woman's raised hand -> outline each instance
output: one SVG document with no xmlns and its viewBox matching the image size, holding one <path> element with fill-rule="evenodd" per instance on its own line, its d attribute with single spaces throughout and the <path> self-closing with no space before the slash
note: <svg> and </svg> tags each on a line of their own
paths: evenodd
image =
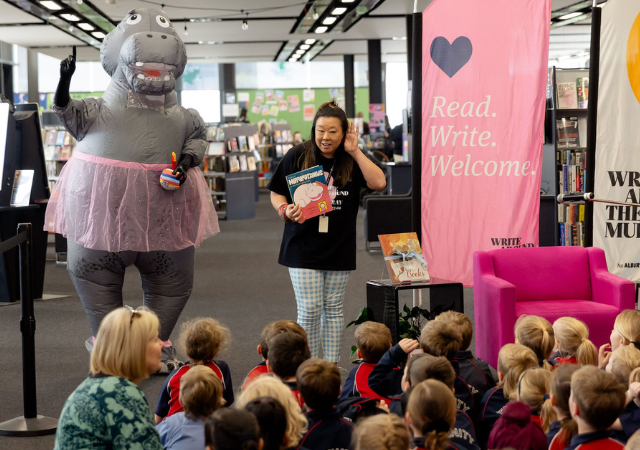
<svg viewBox="0 0 640 450">
<path fill-rule="evenodd" d="M 359 150 L 358 143 L 359 130 L 359 126 L 354 126 L 353 122 L 350 120 L 347 132 L 345 137 L 344 146 L 345 150 L 350 154 L 352 154 Z"/>
</svg>

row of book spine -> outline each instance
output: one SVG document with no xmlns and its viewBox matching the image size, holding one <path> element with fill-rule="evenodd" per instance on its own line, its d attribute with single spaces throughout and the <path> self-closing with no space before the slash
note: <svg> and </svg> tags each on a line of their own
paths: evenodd
<svg viewBox="0 0 640 450">
<path fill-rule="evenodd" d="M 585 171 L 582 167 L 575 165 L 563 165 L 561 171 L 559 171 L 559 192 L 567 194 L 568 193 L 575 193 L 584 192 L 585 178 L 584 180 Z"/>
<path fill-rule="evenodd" d="M 565 203 L 561 204 L 558 204 L 558 223 L 564 223 L 573 224 L 584 221 L 585 207 L 584 203 Z"/>
<path fill-rule="evenodd" d="M 568 223 L 560 223 L 560 246 L 584 246 L 584 226 L 582 222 L 572 224 Z"/>
</svg>

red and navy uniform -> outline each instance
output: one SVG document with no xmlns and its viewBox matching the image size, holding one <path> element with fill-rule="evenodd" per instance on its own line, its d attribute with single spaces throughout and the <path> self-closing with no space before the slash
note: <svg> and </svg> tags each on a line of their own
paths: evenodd
<svg viewBox="0 0 640 450">
<path fill-rule="evenodd" d="M 546 434 L 548 447 L 550 447 L 552 442 L 556 436 L 561 430 L 561 422 L 559 421 L 554 421 L 549 425 L 549 429 L 547 433 Z"/>
<path fill-rule="evenodd" d="M 379 400 L 383 400 L 389 407 L 392 401 L 375 393 L 369 386 L 368 379 L 376 364 L 363 361 L 350 371 L 344 384 L 340 398 L 343 399 L 351 397 L 358 397 L 373 398 Z"/>
<path fill-rule="evenodd" d="M 369 374 L 368 381 L 368 387 L 379 396 L 387 399 L 393 396 L 402 395 L 401 383 L 403 375 L 403 371 L 399 370 L 399 366 L 407 361 L 408 356 L 398 343 L 385 353 Z"/>
<path fill-rule="evenodd" d="M 166 379 L 162 387 L 154 413 L 160 417 L 165 418 L 183 410 L 179 400 L 180 381 L 182 377 L 190 368 L 189 362 L 183 366 L 173 371 Z M 234 401 L 234 396 L 230 371 L 228 365 L 223 361 L 211 361 L 205 365 L 212 369 L 221 381 L 223 386 L 223 397 L 225 401 L 225 406 L 231 406 Z"/>
<path fill-rule="evenodd" d="M 549 359 L 549 363 L 553 366 L 557 364 L 557 365 L 564 364 L 579 364 L 575 356 L 571 356 L 564 352 L 556 352 L 553 357 Z"/>
<path fill-rule="evenodd" d="M 624 438 L 628 440 L 640 427 L 640 409 L 633 401 L 627 405 L 622 413 L 619 418 L 622 426 L 622 430 L 624 433 Z"/>
<path fill-rule="evenodd" d="M 298 389 L 297 382 L 298 381 L 283 381 L 283 382 L 291 391 L 296 401 L 299 405 L 301 409 L 305 408 L 305 404 L 301 394 L 300 393 Z"/>
<path fill-rule="evenodd" d="M 452 360 L 450 362 L 454 370 L 456 376 L 454 383 L 455 394 L 457 405 L 457 409 L 462 411 L 474 417 L 477 416 L 479 403 L 474 400 L 474 390 L 459 374 L 460 370 L 458 362 Z"/>
<path fill-rule="evenodd" d="M 457 449 L 462 450 L 479 450 L 480 448 L 476 438 L 474 426 L 470 417 L 465 413 L 459 410 L 456 412 L 456 421 L 449 435 L 451 445 Z"/>
<path fill-rule="evenodd" d="M 477 424 L 478 431 L 477 436 L 481 447 L 485 448 L 488 440 L 489 435 L 495 423 L 501 415 L 504 407 L 510 401 L 504 395 L 503 389 L 499 387 L 494 387 L 485 393 L 484 397 L 481 401 Z"/>
<path fill-rule="evenodd" d="M 240 390 L 244 390 L 250 383 L 254 379 L 264 374 L 267 374 L 268 372 L 266 365 L 266 361 L 263 361 L 246 374 L 243 379 L 243 383 Z"/>
<path fill-rule="evenodd" d="M 350 448 L 352 434 L 354 427 L 350 420 L 341 416 L 334 407 L 332 410 L 324 412 L 315 410 L 310 411 L 305 414 L 308 421 L 308 430 L 300 442 L 300 445 L 311 450 L 348 449 Z"/>
<path fill-rule="evenodd" d="M 413 442 L 415 446 L 415 450 L 429 450 L 425 445 L 424 438 L 417 437 L 419 438 L 413 438 Z M 465 449 L 458 449 L 449 443 L 446 448 L 449 450 L 467 450 Z"/>
<path fill-rule="evenodd" d="M 624 445 L 614 438 L 612 432 L 608 431 L 599 431 L 595 432 L 579 434 L 573 437 L 570 444 L 565 450 L 624 450 Z"/>
<path fill-rule="evenodd" d="M 472 393 L 475 405 L 479 405 L 484 395 L 489 389 L 493 388 L 496 384 L 489 366 L 486 362 L 474 357 L 471 351 L 466 350 L 464 351 L 458 351 L 452 361 L 457 363 L 459 368 L 456 372 L 467 384 Z"/>
</svg>

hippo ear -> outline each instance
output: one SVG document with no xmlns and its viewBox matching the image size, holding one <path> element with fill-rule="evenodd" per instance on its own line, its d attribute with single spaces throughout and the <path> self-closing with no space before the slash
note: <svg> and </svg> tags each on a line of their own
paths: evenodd
<svg viewBox="0 0 640 450">
<path fill-rule="evenodd" d="M 131 15 L 132 15 L 136 13 L 136 9 L 133 9 L 131 10 L 126 14 Z"/>
</svg>

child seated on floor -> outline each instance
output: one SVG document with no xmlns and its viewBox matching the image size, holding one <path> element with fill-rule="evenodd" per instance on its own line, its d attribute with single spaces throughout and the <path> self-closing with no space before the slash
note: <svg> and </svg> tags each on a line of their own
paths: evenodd
<svg viewBox="0 0 640 450">
<path fill-rule="evenodd" d="M 426 380 L 414 386 L 409 399 L 405 419 L 412 433 L 416 450 L 446 450 L 449 446 L 449 434 L 454 426 L 456 418 L 456 400 L 451 390 L 440 381 L 432 380 Z"/>
<path fill-rule="evenodd" d="M 541 368 L 526 370 L 521 376 L 519 381 L 516 399 L 528 405 L 531 410 L 531 419 L 540 426 L 545 433 L 549 431 L 549 425 L 557 419 L 552 404 L 550 397 L 550 390 L 552 373 L 549 370 Z"/>
<path fill-rule="evenodd" d="M 261 437 L 263 441 L 263 446 L 262 450 L 280 450 L 288 448 L 287 423 L 287 419 L 286 412 L 282 404 L 272 397 L 260 397 L 251 401 L 245 406 L 245 410 L 253 414 L 256 418 L 259 424 Z"/>
<path fill-rule="evenodd" d="M 640 381 L 640 350 L 636 349 L 634 344 L 624 346 L 620 346 L 612 353 L 606 368 L 607 371 L 613 374 L 620 383 L 629 388 L 626 395 L 625 408 L 623 412 L 612 428 L 622 432 L 625 436 L 619 436 L 625 440 L 630 438 L 640 427 L 640 410 L 637 405 L 640 401 L 638 398 L 638 388 L 640 387 L 637 382 Z"/>
<path fill-rule="evenodd" d="M 249 412 L 244 410 L 231 408 L 224 408 L 215 412 L 207 421 L 205 425 L 206 450 L 262 450 L 263 446 L 263 441 L 260 435 L 260 429 L 256 417 Z"/>
<path fill-rule="evenodd" d="M 614 432 L 609 430 L 624 409 L 626 388 L 617 381 L 613 375 L 594 366 L 585 366 L 574 373 L 571 382 L 571 392 L 569 403 L 571 415 L 578 425 L 578 434 L 573 437 L 567 449 L 572 450 L 579 448 L 583 450 L 597 449 L 602 450 L 622 450 L 624 446 L 613 438 Z"/>
<path fill-rule="evenodd" d="M 515 343 L 523 345 L 532 349 L 538 359 L 540 368 L 550 369 L 557 364 L 554 360 L 548 361 L 552 356 L 555 345 L 555 335 L 552 325 L 545 318 L 531 315 L 522 315 L 517 319 L 514 330 L 515 338 Z"/>
<path fill-rule="evenodd" d="M 392 340 L 389 328 L 383 324 L 375 322 L 369 321 L 363 323 L 356 328 L 355 333 L 355 339 L 357 350 L 357 355 L 362 361 L 348 373 L 340 398 L 357 397 L 373 398 L 383 400 L 389 405 L 390 400 L 377 394 L 369 387 L 368 380 L 370 374 L 385 353 L 392 345 Z"/>
<path fill-rule="evenodd" d="M 415 340 L 405 338 L 395 345 L 388 349 L 380 359 L 369 375 L 368 382 L 369 387 L 379 396 L 383 398 L 390 399 L 395 396 L 401 395 L 403 391 L 402 386 L 402 380 L 404 371 L 399 368 L 405 365 L 410 354 L 420 346 L 419 342 Z"/>
<path fill-rule="evenodd" d="M 156 426 L 158 430 L 163 447 L 167 450 L 205 449 L 205 420 L 225 402 L 222 397 L 223 389 L 222 382 L 211 369 L 205 366 L 199 365 L 191 368 L 180 380 L 179 399 L 184 411 L 172 415 Z"/>
<path fill-rule="evenodd" d="M 172 372 L 165 381 L 162 387 L 155 410 L 155 419 L 157 424 L 165 418 L 183 410 L 179 397 L 180 383 L 181 378 L 194 366 L 201 365 L 209 367 L 218 377 L 222 381 L 225 406 L 233 405 L 234 395 L 230 371 L 226 362 L 214 359 L 229 342 L 229 330 L 213 318 L 197 318 L 183 324 L 181 328 L 180 343 L 189 358 L 190 362 Z"/>
<path fill-rule="evenodd" d="M 481 359 L 474 357 L 473 353 L 469 350 L 473 336 L 473 326 L 471 321 L 467 316 L 462 313 L 454 311 L 447 311 L 438 315 L 435 319 L 437 321 L 445 321 L 455 326 L 462 337 L 462 343 L 460 348 L 451 361 L 458 364 L 458 372 L 461 378 L 474 388 L 474 403 L 479 404 L 486 391 L 496 386 L 496 381 L 489 365 Z"/>
<path fill-rule="evenodd" d="M 580 320 L 570 317 L 562 317 L 553 322 L 553 328 L 556 342 L 555 345 L 556 352 L 552 360 L 559 364 L 566 364 L 595 365 L 598 361 L 598 351 L 593 343 L 588 339 L 589 335 L 588 327 Z"/>
<path fill-rule="evenodd" d="M 574 372 L 580 369 L 581 365 L 571 364 L 561 364 L 552 373 L 550 396 L 551 402 L 556 415 L 556 421 L 552 422 L 549 426 L 548 432 L 546 433 L 548 446 L 549 450 L 562 450 L 569 445 L 572 437 L 578 433 L 577 425 L 571 416 L 568 403 L 571 390 L 571 378 Z"/>
<path fill-rule="evenodd" d="M 611 344 L 605 344 L 600 347 L 598 355 L 598 367 L 602 368 L 606 366 L 611 352 L 616 350 L 620 346 L 628 346 L 631 342 L 635 344 L 636 348 L 640 348 L 640 311 L 629 309 L 621 312 L 616 318 L 612 332 L 610 336 L 610 340 Z"/>
<path fill-rule="evenodd" d="M 302 327 L 294 321 L 288 320 L 277 320 L 266 325 L 261 334 L 260 344 L 257 347 L 257 353 L 262 356 L 262 361 L 244 376 L 241 388 L 243 391 L 253 379 L 261 375 L 268 373 L 266 366 L 266 362 L 268 357 L 269 343 L 275 336 L 287 332 L 296 333 L 307 339 L 306 333 Z"/>
<path fill-rule="evenodd" d="M 481 401 L 476 428 L 476 433 L 482 448 L 486 442 L 493 426 L 502 413 L 505 405 L 511 400 L 516 400 L 518 382 L 522 374 L 528 369 L 538 367 L 538 361 L 536 355 L 530 348 L 517 344 L 506 344 L 500 351 L 498 357 L 498 373 L 499 381 L 498 385 L 487 392 Z"/>
<path fill-rule="evenodd" d="M 353 430 L 353 424 L 342 417 L 337 411 L 335 407 L 341 392 L 341 380 L 340 373 L 336 364 L 316 358 L 306 360 L 301 364 L 296 373 L 297 380 L 299 389 L 307 409 L 306 415 L 309 425 L 309 430 L 300 443 L 302 447 L 312 450 L 349 449 Z"/>
<path fill-rule="evenodd" d="M 408 450 L 410 443 L 410 434 L 403 420 L 394 414 L 379 414 L 359 421 L 354 431 L 351 449 L 356 450 Z"/>
<path fill-rule="evenodd" d="M 278 335 L 269 342 L 269 350 L 267 362 L 267 367 L 269 372 L 274 374 L 289 388 L 301 408 L 304 407 L 304 402 L 298 388 L 296 376 L 296 372 L 302 363 L 310 358 L 310 350 L 307 340 L 298 334 L 288 332 Z"/>
</svg>

